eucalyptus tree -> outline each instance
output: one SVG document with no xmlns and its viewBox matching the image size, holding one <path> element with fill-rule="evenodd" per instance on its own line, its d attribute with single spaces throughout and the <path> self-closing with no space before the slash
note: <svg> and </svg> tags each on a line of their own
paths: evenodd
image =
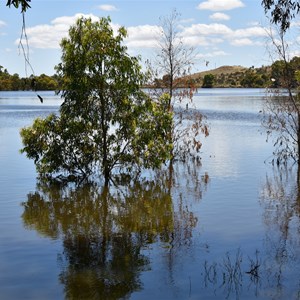
<svg viewBox="0 0 300 300">
<path fill-rule="evenodd" d="M 37 119 L 32 126 L 20 130 L 24 146 L 21 151 L 26 153 L 29 158 L 34 159 L 39 173 L 43 175 L 77 175 L 86 176 L 99 171 L 103 176 L 107 185 L 115 169 L 121 172 L 128 172 L 139 171 L 143 168 L 157 168 L 164 162 L 169 159 L 172 143 L 168 136 L 173 120 L 172 113 L 163 109 L 170 97 L 163 95 L 156 102 L 141 90 L 146 78 L 139 63 L 139 58 L 130 56 L 122 42 L 127 35 L 126 29 L 121 26 L 116 34 L 113 29 L 109 18 L 103 18 L 94 23 L 90 18 L 81 18 L 69 29 L 69 37 L 63 39 L 61 43 L 62 53 L 62 62 L 55 68 L 60 79 L 62 103 L 59 116 L 51 115 L 44 119 Z"/>
</svg>

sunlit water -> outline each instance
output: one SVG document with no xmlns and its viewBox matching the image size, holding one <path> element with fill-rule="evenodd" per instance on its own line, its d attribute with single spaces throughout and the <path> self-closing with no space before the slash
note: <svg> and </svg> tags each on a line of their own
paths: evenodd
<svg viewBox="0 0 300 300">
<path fill-rule="evenodd" d="M 19 132 L 21 127 L 30 125 L 35 117 L 43 117 L 59 109 L 60 99 L 50 92 L 41 93 L 45 102 L 41 104 L 33 92 L 0 92 L 0 299 L 220 299 L 300 299 L 300 229 L 299 222 L 300 204 L 296 168 L 278 170 L 268 163 L 272 150 L 272 143 L 266 143 L 266 137 L 261 126 L 259 113 L 265 100 L 264 90 L 252 89 L 204 89 L 194 96 L 194 102 L 189 104 L 189 109 L 198 109 L 206 115 L 210 128 L 210 136 L 203 141 L 201 166 L 189 163 L 175 165 L 172 184 L 162 179 L 143 181 L 132 186 L 112 187 L 108 190 L 94 184 L 79 187 L 58 185 L 38 181 L 33 162 L 18 152 L 21 147 Z"/>
</svg>

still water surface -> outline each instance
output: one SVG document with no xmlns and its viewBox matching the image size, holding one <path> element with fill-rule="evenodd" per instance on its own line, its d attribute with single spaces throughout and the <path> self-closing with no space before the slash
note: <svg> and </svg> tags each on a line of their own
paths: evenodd
<svg viewBox="0 0 300 300">
<path fill-rule="evenodd" d="M 300 201 L 296 168 L 278 169 L 266 163 L 272 154 L 272 145 L 265 142 L 266 137 L 261 128 L 259 114 L 265 100 L 264 90 L 254 89 L 202 89 L 194 98 L 194 108 L 199 109 L 207 116 L 210 127 L 210 136 L 203 141 L 202 166 L 189 163 L 175 165 L 172 183 L 162 178 L 144 180 L 131 186 L 112 187 L 106 190 L 94 183 L 79 187 L 38 181 L 33 162 L 18 152 L 21 147 L 19 132 L 21 127 L 31 124 L 34 118 L 58 111 L 61 102 L 52 92 L 42 93 L 45 102 L 41 104 L 32 92 L 0 92 L 0 299 L 271 299 L 300 299 Z"/>
</svg>

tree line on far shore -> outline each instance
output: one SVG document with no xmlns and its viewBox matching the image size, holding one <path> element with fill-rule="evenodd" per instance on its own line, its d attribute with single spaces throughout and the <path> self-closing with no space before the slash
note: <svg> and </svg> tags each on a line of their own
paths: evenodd
<svg viewBox="0 0 300 300">
<path fill-rule="evenodd" d="M 254 88 L 260 88 L 269 87 L 278 88 L 283 87 L 285 63 L 283 60 L 277 60 L 270 66 L 264 66 L 257 68 L 251 67 L 249 68 L 224 66 L 213 70 L 190 75 L 190 79 L 184 81 L 184 85 L 189 83 L 198 88 L 210 88 L 214 87 L 219 88 L 223 87 Z M 60 90 L 59 81 L 57 75 L 47 76 L 49 75 L 42 74 L 38 76 L 32 76 L 25 78 L 20 76 L 16 73 L 12 75 L 5 68 L 0 65 L 0 91 L 50 90 Z M 300 70 L 300 57 L 295 57 L 290 60 L 289 65 L 290 73 L 294 74 L 296 70 Z M 167 87 L 167 74 L 156 81 L 160 81 L 160 85 L 164 85 L 165 81 Z M 297 87 L 296 78 L 293 79 L 293 87 Z"/>
<path fill-rule="evenodd" d="M 36 76 L 32 75 L 28 77 L 20 77 L 18 73 L 10 74 L 7 69 L 0 65 L 0 91 L 15 91 L 38 90 L 58 90 L 58 84 L 57 75 L 50 76 L 43 74 Z"/>
</svg>

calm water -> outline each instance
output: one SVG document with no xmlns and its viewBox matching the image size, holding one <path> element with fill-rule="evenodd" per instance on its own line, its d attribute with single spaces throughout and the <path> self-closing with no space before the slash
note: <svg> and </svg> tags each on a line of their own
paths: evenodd
<svg viewBox="0 0 300 300">
<path fill-rule="evenodd" d="M 175 164 L 172 184 L 162 178 L 154 177 L 131 186 L 112 187 L 107 190 L 93 183 L 79 187 L 38 181 L 33 162 L 18 152 L 21 147 L 19 132 L 21 127 L 31 124 L 34 118 L 58 111 L 60 100 L 51 92 L 41 93 L 45 101 L 42 105 L 33 93 L 0 92 L 0 299 L 300 299 L 300 200 L 296 168 L 278 169 L 265 162 L 272 154 L 272 145 L 265 142 L 258 113 L 262 107 L 265 95 L 263 90 L 253 89 L 210 89 L 200 91 L 194 98 L 194 108 L 199 109 L 206 115 L 211 129 L 210 136 L 203 141 L 202 166 L 191 164 Z"/>
</svg>

